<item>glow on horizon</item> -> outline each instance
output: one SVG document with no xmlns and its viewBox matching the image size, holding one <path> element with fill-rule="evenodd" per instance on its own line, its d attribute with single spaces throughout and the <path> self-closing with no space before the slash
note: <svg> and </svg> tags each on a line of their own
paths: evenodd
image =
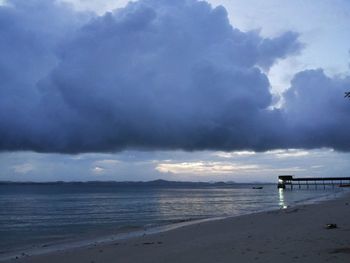
<svg viewBox="0 0 350 263">
<path fill-rule="evenodd" d="M 161 163 L 157 165 L 155 169 L 160 172 L 164 173 L 185 174 L 207 175 L 210 174 L 214 175 L 217 174 L 231 174 L 240 171 L 254 170 L 259 169 L 259 165 L 252 165 L 234 164 L 227 162 L 198 161 L 196 162 L 185 162 Z"/>
<path fill-rule="evenodd" d="M 118 153 L 102 154 L 82 154 L 78 155 L 46 154 L 27 152 L 0 153 L 0 165 L 2 169 L 0 180 L 21 181 L 50 181 L 105 180 L 125 181 L 140 180 L 147 181 L 157 179 L 173 180 L 204 181 L 218 180 L 223 181 L 250 182 L 255 181 L 274 182 L 279 174 L 290 173 L 300 176 L 347 176 L 347 172 L 350 168 L 350 153 L 341 153 L 328 149 L 320 149 L 316 150 L 307 150 L 308 154 L 304 154 L 302 150 L 282 150 L 251 154 L 239 155 L 233 152 L 222 155 L 209 151 L 200 152 L 168 151 L 143 152 L 135 151 L 127 151 Z"/>
</svg>

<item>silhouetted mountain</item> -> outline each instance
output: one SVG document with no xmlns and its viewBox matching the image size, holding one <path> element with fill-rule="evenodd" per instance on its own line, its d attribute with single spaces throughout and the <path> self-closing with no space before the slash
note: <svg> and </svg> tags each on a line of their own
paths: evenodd
<svg viewBox="0 0 350 263">
<path fill-rule="evenodd" d="M 128 186 L 160 186 L 165 187 L 184 186 L 188 187 L 195 186 L 204 186 L 202 187 L 211 186 L 215 186 L 220 187 L 229 186 L 235 184 L 233 181 L 227 182 L 196 182 L 174 181 L 169 181 L 161 179 L 150 181 L 96 181 L 78 182 L 80 181 L 72 182 L 57 181 L 55 182 L 20 182 L 4 181 L 0 181 L 0 185 L 7 185 L 11 184 L 22 185 L 28 185 L 32 184 L 39 185 L 62 185 L 60 184 L 69 185 L 105 185 Z"/>
</svg>

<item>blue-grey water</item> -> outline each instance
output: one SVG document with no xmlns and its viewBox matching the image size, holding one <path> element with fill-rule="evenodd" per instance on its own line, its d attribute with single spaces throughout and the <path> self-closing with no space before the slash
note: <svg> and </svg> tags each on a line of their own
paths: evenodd
<svg viewBox="0 0 350 263">
<path fill-rule="evenodd" d="M 239 184 L 228 187 L 176 187 L 154 186 L 127 186 L 88 184 L 90 185 L 40 185 L 35 184 L 31 185 L 0 185 L 0 253 L 60 242 L 77 239 L 82 239 L 98 235 L 102 236 L 108 234 L 155 226 L 170 224 L 183 221 L 215 217 L 232 216 L 288 206 L 303 202 L 308 202 L 324 197 L 333 197 L 340 192 L 341 188 L 322 190 L 293 190 L 279 191 L 275 185 L 264 185 L 262 190 L 252 189 L 252 185 L 244 184 Z"/>
</svg>

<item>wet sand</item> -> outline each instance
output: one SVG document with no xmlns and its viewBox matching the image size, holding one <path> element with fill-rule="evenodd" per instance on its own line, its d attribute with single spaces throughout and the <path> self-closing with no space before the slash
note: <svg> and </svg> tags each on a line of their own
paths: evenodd
<svg viewBox="0 0 350 263">
<path fill-rule="evenodd" d="M 308 262 L 350 262 L 350 195 L 348 194 L 338 199 L 311 205 L 303 205 L 290 208 L 200 223 L 182 227 L 162 233 L 152 234 L 120 241 L 116 241 L 76 248 L 39 255 L 20 255 L 6 262 L 41 263 L 112 263 L 120 262 L 124 263 L 189 262 L 265 262 Z M 327 229 L 326 224 L 337 224 L 337 228 Z"/>
</svg>

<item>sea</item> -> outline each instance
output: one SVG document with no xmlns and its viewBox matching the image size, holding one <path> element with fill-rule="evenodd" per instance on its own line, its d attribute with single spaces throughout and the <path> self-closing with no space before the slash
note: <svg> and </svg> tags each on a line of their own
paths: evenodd
<svg viewBox="0 0 350 263">
<path fill-rule="evenodd" d="M 258 184 L 263 189 L 253 189 L 257 184 L 205 185 L 139 185 L 125 185 L 91 183 L 87 184 L 0 184 L 0 256 L 11 252 L 22 251 L 38 248 L 52 247 L 56 245 L 99 237 L 129 233 L 141 233 L 146 230 L 157 229 L 161 226 L 171 226 L 181 223 L 195 222 L 198 220 L 228 217 L 276 209 L 281 209 L 299 204 L 307 204 L 335 198 L 344 192 L 343 188 L 311 189 L 278 190 L 276 184 Z"/>
</svg>

